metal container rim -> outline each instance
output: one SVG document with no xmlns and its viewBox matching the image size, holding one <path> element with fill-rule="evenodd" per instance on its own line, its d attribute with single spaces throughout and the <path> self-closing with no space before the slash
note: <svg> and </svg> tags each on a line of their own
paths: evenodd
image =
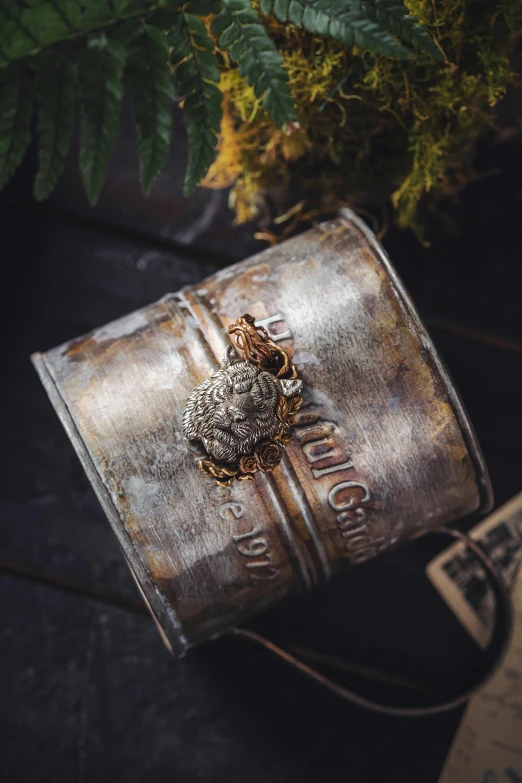
<svg viewBox="0 0 522 783">
<path fill-rule="evenodd" d="M 398 301 L 405 309 L 415 328 L 420 341 L 434 365 L 447 393 L 475 471 L 479 493 L 479 504 L 475 512 L 486 514 L 492 509 L 494 501 L 491 481 L 482 450 L 466 409 L 457 388 L 445 363 L 439 354 L 418 312 L 414 303 L 385 250 L 373 232 L 361 218 L 350 208 L 341 208 L 338 213 L 341 219 L 346 219 L 360 231 L 383 267 L 388 275 Z"/>
</svg>

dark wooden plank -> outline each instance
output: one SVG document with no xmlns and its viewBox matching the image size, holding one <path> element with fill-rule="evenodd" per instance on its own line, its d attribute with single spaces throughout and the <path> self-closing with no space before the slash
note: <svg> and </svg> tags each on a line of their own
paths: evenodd
<svg viewBox="0 0 522 783">
<path fill-rule="evenodd" d="M 409 783 L 435 783 L 459 717 L 457 712 L 421 721 L 399 721 L 358 711 L 310 684 L 261 651 L 226 640 L 209 644 L 176 663 L 165 652 L 149 620 L 44 587 L 36 589 L 17 579 L 2 580 L 2 618 L 4 659 L 1 673 L 3 700 L 2 718 L 3 768 L 9 783 L 42 783 L 53 780 L 68 780 L 125 783 L 132 781 L 174 779 L 189 783 L 203 780 L 209 783 L 247 779 L 253 783 L 310 783 L 391 779 Z"/>
<path fill-rule="evenodd" d="M 255 225 L 240 227 L 234 226 L 234 215 L 228 207 L 228 192 L 201 188 L 188 199 L 182 193 L 187 160 L 186 140 L 182 112 L 175 109 L 175 120 L 170 153 L 166 166 L 147 198 L 143 195 L 140 188 L 136 136 L 130 101 L 127 96 L 123 104 L 121 130 L 108 166 L 106 181 L 99 202 L 94 208 L 90 206 L 85 196 L 78 169 L 78 134 L 74 140 L 65 171 L 47 205 L 55 210 L 101 222 L 126 230 L 164 239 L 181 246 L 188 246 L 218 258 L 238 260 L 260 249 L 265 244 L 254 239 Z M 20 174 L 7 195 L 9 201 L 31 202 L 32 182 L 36 169 L 36 154 L 33 147 Z"/>
<path fill-rule="evenodd" d="M 51 581 L 64 590 L 74 590 L 96 595 L 110 603 L 120 603 L 132 607 L 144 606 L 116 539 L 113 535 L 92 491 L 86 481 L 82 491 L 77 490 L 25 500 L 21 499 L 0 502 L 0 569 L 36 579 Z"/>
</svg>

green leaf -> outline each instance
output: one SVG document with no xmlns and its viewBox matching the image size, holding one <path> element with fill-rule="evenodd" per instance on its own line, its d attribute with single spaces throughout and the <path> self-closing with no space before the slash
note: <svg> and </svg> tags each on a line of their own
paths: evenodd
<svg viewBox="0 0 522 783">
<path fill-rule="evenodd" d="M 138 145 L 142 188 L 145 194 L 149 193 L 155 180 L 163 168 L 170 149 L 172 126 L 172 103 L 174 93 L 169 65 L 169 49 L 167 37 L 164 31 L 151 25 L 144 24 L 131 42 L 128 53 L 128 83 L 133 102 L 135 122 L 138 135 Z"/>
<path fill-rule="evenodd" d="M 176 6 L 180 6 L 183 0 L 80 0 L 19 0 L 4 0 L 0 5 L 0 69 L 17 59 L 34 56 L 45 49 L 67 41 L 117 28 L 126 20 L 143 20 L 153 17 L 168 16 Z"/>
<path fill-rule="evenodd" d="M 183 13 L 179 17 L 175 28 L 170 32 L 169 39 L 171 46 L 171 60 L 178 94 L 184 103 L 184 113 L 188 136 L 189 156 L 184 188 L 186 196 L 194 191 L 206 174 L 213 160 L 221 123 L 222 111 L 222 97 L 217 84 L 220 78 L 212 40 L 209 36 L 203 21 L 193 14 Z"/>
<path fill-rule="evenodd" d="M 7 63 L 20 58 L 38 52 L 40 47 L 39 32 L 28 9 L 20 3 L 3 3 L 0 7 L 0 52 Z"/>
<path fill-rule="evenodd" d="M 263 15 L 267 16 L 272 14 L 274 6 L 274 0 L 260 0 L 259 5 L 260 11 Z"/>
<path fill-rule="evenodd" d="M 277 127 L 283 128 L 290 123 L 298 122 L 298 117 L 288 83 L 288 77 L 284 69 L 282 58 L 249 0 L 223 0 L 224 10 L 213 19 L 212 31 L 220 36 L 219 41 L 221 48 L 228 50 L 232 59 L 237 62 L 240 73 L 254 90 L 256 97 L 263 98 L 262 102 Z"/>
<path fill-rule="evenodd" d="M 395 35 L 402 38 L 405 42 L 414 46 L 421 51 L 440 61 L 444 61 L 445 57 L 426 30 L 419 23 L 416 17 L 409 13 L 408 9 L 398 0 L 366 0 L 363 7 L 367 16 L 375 20 L 388 29 Z"/>
<path fill-rule="evenodd" d="M 41 201 L 51 194 L 64 167 L 74 131 L 75 117 L 75 69 L 71 61 L 65 56 L 48 53 L 40 60 L 36 78 L 36 90 L 39 107 L 37 125 L 37 130 L 39 135 L 38 154 L 39 165 L 34 185 L 34 198 Z"/>
<path fill-rule="evenodd" d="M 121 43 L 108 39 L 104 34 L 90 39 L 86 49 L 81 58 L 79 71 L 82 102 L 82 119 L 80 139 L 80 168 L 85 189 L 89 202 L 93 205 L 97 202 L 103 182 L 108 161 L 118 135 L 123 88 L 122 81 L 125 59 L 125 50 Z"/>
<path fill-rule="evenodd" d="M 32 80 L 28 72 L 21 68 L 12 68 L 3 72 L 0 82 L 0 190 L 8 183 L 18 168 L 29 146 L 31 135 L 31 123 L 33 104 L 33 89 Z"/>
<path fill-rule="evenodd" d="M 372 51 L 399 59 L 407 59 L 413 56 L 411 51 L 397 40 L 380 20 L 371 18 L 365 11 L 365 3 L 357 0 L 275 0 L 273 11 L 277 19 L 283 23 L 290 22 L 296 26 L 304 28 L 314 34 L 327 35 L 350 46 L 357 45 L 360 49 Z M 262 7 L 270 8 L 270 4 Z"/>
<path fill-rule="evenodd" d="M 86 27 L 89 25 L 93 26 L 104 25 L 115 20 L 122 20 L 130 18 L 134 18 L 138 15 L 145 15 L 157 6 L 163 5 L 163 3 L 155 3 L 148 0 L 88 0 L 88 3 L 84 1 L 85 9 L 82 19 L 82 26 Z"/>
<path fill-rule="evenodd" d="M 412 57 L 412 52 L 397 40 L 394 36 L 439 60 L 444 60 L 444 56 L 426 31 L 400 0 L 260 0 L 260 8 L 263 14 L 273 13 L 279 21 L 284 23 L 288 21 L 297 26 L 301 26 L 315 34 L 328 35 L 349 45 L 355 44 L 362 49 L 366 49 L 400 59 Z"/>
<path fill-rule="evenodd" d="M 63 41 L 72 34 L 76 33 L 81 17 L 81 8 L 79 3 L 73 0 L 12 0 L 1 4 L 0 11 L 0 50 L 7 60 L 14 60 L 27 56 L 36 54 L 42 48 Z"/>
<path fill-rule="evenodd" d="M 24 0 L 23 4 L 27 6 L 31 16 L 31 20 L 36 29 L 41 45 L 45 45 L 49 41 L 53 42 L 61 39 L 68 34 L 74 34 L 81 22 L 82 9 L 79 2 L 75 0 Z"/>
</svg>

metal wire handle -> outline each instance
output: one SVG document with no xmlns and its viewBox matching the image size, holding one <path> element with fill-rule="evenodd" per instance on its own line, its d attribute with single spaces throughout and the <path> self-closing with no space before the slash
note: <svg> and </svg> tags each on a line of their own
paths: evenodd
<svg viewBox="0 0 522 783">
<path fill-rule="evenodd" d="M 447 535 L 461 542 L 477 557 L 484 568 L 495 597 L 495 624 L 489 644 L 485 652 L 486 662 L 485 671 L 475 683 L 457 696 L 420 707 L 400 706 L 379 702 L 361 695 L 319 672 L 291 653 L 272 642 L 264 636 L 243 628 L 235 628 L 230 632 L 233 636 L 261 647 L 275 655 L 325 688 L 351 703 L 376 712 L 393 716 L 412 717 L 433 715 L 455 708 L 464 702 L 479 689 L 493 674 L 501 662 L 511 637 L 513 622 L 513 610 L 508 590 L 502 575 L 484 549 L 475 541 L 467 535 L 457 530 L 443 526 L 432 532 Z"/>
</svg>

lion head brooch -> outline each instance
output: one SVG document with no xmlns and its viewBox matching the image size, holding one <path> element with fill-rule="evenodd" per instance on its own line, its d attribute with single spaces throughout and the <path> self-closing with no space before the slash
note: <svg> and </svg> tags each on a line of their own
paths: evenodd
<svg viewBox="0 0 522 783">
<path fill-rule="evenodd" d="M 284 449 L 291 436 L 293 417 L 303 403 L 299 394 L 303 385 L 286 351 L 270 339 L 266 330 L 256 325 L 253 317 L 246 314 L 228 328 L 228 332 L 234 336 L 242 357 L 233 345 L 227 347 L 220 369 L 194 389 L 187 400 L 182 421 L 182 432 L 191 444 L 204 452 L 198 464 L 202 472 L 216 479 L 218 485 L 227 486 L 235 480 L 253 479 L 257 471 L 271 471 L 280 463 Z"/>
</svg>

